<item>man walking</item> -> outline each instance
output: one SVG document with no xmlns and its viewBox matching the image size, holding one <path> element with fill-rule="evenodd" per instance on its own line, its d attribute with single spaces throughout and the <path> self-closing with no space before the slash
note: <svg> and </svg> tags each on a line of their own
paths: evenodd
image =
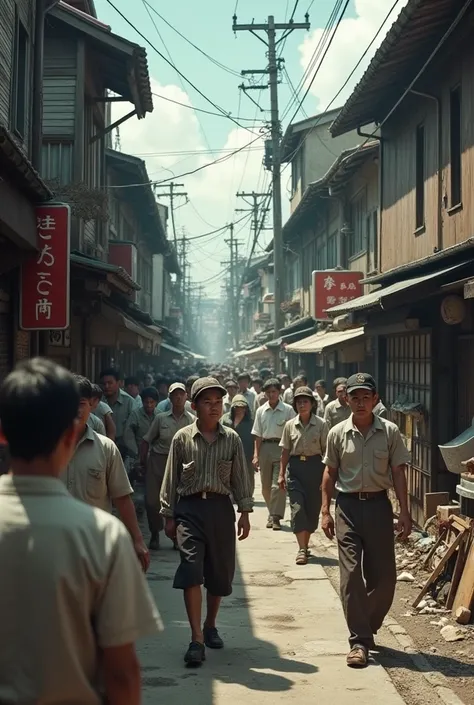
<svg viewBox="0 0 474 705">
<path fill-rule="evenodd" d="M 386 492 L 393 486 L 400 505 L 398 529 L 403 540 L 411 533 L 411 521 L 408 507 L 405 466 L 411 460 L 397 426 L 393 423 L 372 413 L 378 401 L 375 380 L 367 373 L 357 373 L 347 380 L 347 392 L 352 416 L 331 429 L 327 439 L 322 494 L 322 528 L 328 538 L 337 537 L 340 567 L 340 587 L 341 599 L 350 634 L 350 651 L 347 657 L 348 666 L 360 669 L 368 665 L 368 651 L 374 647 L 374 636 L 380 628 L 392 604 L 396 583 L 396 573 L 392 506 Z M 338 490 L 334 523 L 330 510 L 334 489 Z"/>
<path fill-rule="evenodd" d="M 205 377 L 193 383 L 191 399 L 198 418 L 192 424 L 178 431 L 172 440 L 161 493 L 161 509 L 166 521 L 165 530 L 169 537 L 177 540 L 181 561 L 174 580 L 174 587 L 184 591 L 184 598 L 191 631 L 191 642 L 185 655 L 185 663 L 191 666 L 200 666 L 205 659 L 205 646 L 219 650 L 224 644 L 216 628 L 216 620 L 222 597 L 231 595 L 235 566 L 235 515 L 231 500 L 231 494 L 240 514 L 238 525 L 239 541 L 248 537 L 250 530 L 249 514 L 253 509 L 252 489 L 241 441 L 236 432 L 220 423 L 222 415 L 222 399 L 226 391 L 215 378 Z M 203 626 L 201 621 L 202 599 L 201 584 L 207 589 L 207 615 Z"/>
<path fill-rule="evenodd" d="M 113 413 L 114 422 L 116 427 L 116 436 L 115 440 L 123 459 L 127 456 L 127 448 L 123 438 L 126 424 L 135 406 L 134 399 L 120 388 L 120 375 L 118 371 L 112 367 L 101 372 L 100 379 L 105 398 Z"/>
<path fill-rule="evenodd" d="M 174 435 L 181 429 L 193 423 L 195 419 L 194 415 L 185 409 L 187 396 L 184 383 L 173 383 L 169 389 L 169 397 L 171 404 L 171 410 L 157 415 L 148 430 L 144 435 L 140 448 L 140 458 L 142 467 L 146 467 L 145 484 L 145 501 L 149 528 L 151 535 L 149 546 L 150 550 L 159 550 L 159 534 L 163 528 L 163 521 L 160 511 L 160 494 L 171 444 Z"/>
<path fill-rule="evenodd" d="M 351 409 L 347 397 L 347 380 L 344 378 L 339 378 L 338 383 L 335 388 L 336 399 L 328 403 L 325 409 L 324 415 L 324 419 L 329 429 L 341 422 L 348 419 L 351 414 Z"/>
<path fill-rule="evenodd" d="M 294 409 L 280 399 L 281 384 L 277 378 L 270 378 L 265 382 L 263 387 L 268 401 L 257 409 L 252 434 L 255 438 L 255 443 L 253 463 L 255 470 L 260 470 L 262 493 L 269 512 L 267 527 L 277 531 L 281 529 L 281 521 L 284 517 L 286 501 L 286 492 L 279 487 L 278 480 L 280 464 L 281 450 L 279 446 L 286 422 L 296 416 Z"/>
<path fill-rule="evenodd" d="M 10 474 L 0 478 L 0 561 L 2 568 L 0 611 L 0 703 L 77 703 L 92 705 L 100 703 L 139 705 L 141 698 L 140 668 L 135 651 L 135 640 L 159 631 L 160 619 L 133 551 L 129 535 L 122 523 L 108 513 L 70 497 L 59 476 L 75 451 L 79 394 L 73 375 L 51 361 L 37 358 L 20 363 L 3 383 L 0 390 L 1 442 L 8 444 L 11 455 Z"/>
<path fill-rule="evenodd" d="M 257 396 L 256 392 L 250 387 L 251 380 L 250 376 L 247 372 L 239 373 L 237 380 L 239 388 L 239 393 L 245 397 L 249 406 L 250 412 L 253 419 L 255 412 L 256 400 Z"/>
</svg>

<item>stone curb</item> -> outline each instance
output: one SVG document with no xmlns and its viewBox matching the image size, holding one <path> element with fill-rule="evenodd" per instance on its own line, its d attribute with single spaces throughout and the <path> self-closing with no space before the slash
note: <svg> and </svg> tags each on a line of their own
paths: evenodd
<svg viewBox="0 0 474 705">
<path fill-rule="evenodd" d="M 389 614 L 384 623 L 395 639 L 410 658 L 417 669 L 433 689 L 440 699 L 446 705 L 466 705 L 455 693 L 449 686 L 449 680 L 442 674 L 433 670 L 429 662 L 418 650 L 414 642 L 403 627 Z M 333 544 L 317 539 L 318 545 L 334 558 L 338 559 L 338 554 L 337 550 L 333 548 Z"/>
</svg>

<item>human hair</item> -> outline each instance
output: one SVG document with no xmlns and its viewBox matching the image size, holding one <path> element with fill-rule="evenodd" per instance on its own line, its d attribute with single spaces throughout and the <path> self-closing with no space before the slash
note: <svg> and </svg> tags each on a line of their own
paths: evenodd
<svg viewBox="0 0 474 705">
<path fill-rule="evenodd" d="M 226 388 L 230 386 L 238 387 L 238 383 L 233 379 L 227 379 L 224 384 L 225 389 Z"/>
<path fill-rule="evenodd" d="M 276 388 L 279 392 L 281 389 L 281 385 L 280 381 L 276 378 L 270 378 L 265 381 L 263 388 L 264 391 L 267 391 L 272 387 Z"/>
<path fill-rule="evenodd" d="M 240 381 L 242 381 L 247 380 L 250 384 L 251 379 L 250 375 L 246 372 L 241 372 L 238 376 L 237 380 Z"/>
<path fill-rule="evenodd" d="M 326 389 L 326 384 L 325 380 L 321 379 L 315 382 L 315 387 L 320 386 L 324 389 Z"/>
<path fill-rule="evenodd" d="M 252 380 L 252 384 L 257 384 L 261 387 L 263 386 L 263 382 L 262 378 L 258 377 L 253 379 Z"/>
<path fill-rule="evenodd" d="M 340 385 L 347 385 L 347 378 L 345 377 L 338 377 L 334 379 L 333 384 L 334 390 Z"/>
<path fill-rule="evenodd" d="M 125 378 L 124 383 L 125 386 L 133 385 L 135 386 L 139 386 L 140 383 L 138 377 L 134 376 L 130 376 Z"/>
<path fill-rule="evenodd" d="M 8 444 L 11 457 L 29 462 L 38 457 L 46 458 L 52 454 L 65 431 L 71 427 L 78 414 L 80 398 L 78 387 L 73 375 L 58 364 L 43 358 L 34 358 L 19 363 L 0 385 L 0 414 L 2 430 Z"/>
<path fill-rule="evenodd" d="M 209 370 L 205 368 L 201 368 L 199 371 L 198 378 L 207 377 L 209 376 Z"/>
<path fill-rule="evenodd" d="M 197 375 L 190 375 L 186 380 L 185 385 L 187 388 L 192 387 L 192 386 L 199 378 L 199 376 Z"/>
<path fill-rule="evenodd" d="M 102 379 L 109 376 L 114 377 L 117 382 L 121 379 L 121 375 L 118 369 L 113 367 L 109 367 L 111 368 L 106 368 L 101 371 L 100 375 L 100 379 Z"/>
<path fill-rule="evenodd" d="M 157 401 L 159 400 L 159 396 L 156 388 L 154 387 L 145 387 L 140 394 L 141 399 L 143 400 L 146 398 L 151 398 Z"/>
<path fill-rule="evenodd" d="M 80 399 L 86 399 L 90 400 L 93 396 L 93 386 L 89 379 L 83 376 L 75 374 L 73 376 L 79 391 Z"/>
<path fill-rule="evenodd" d="M 235 420 L 236 410 L 237 406 L 231 406 L 230 412 L 230 416 L 232 421 L 233 424 Z M 247 420 L 251 418 L 250 409 L 249 405 L 248 404 L 244 407 L 245 411 L 244 418 Z"/>
<path fill-rule="evenodd" d="M 307 378 L 305 375 L 301 374 L 300 374 L 293 379 L 293 386 L 294 386 L 299 383 L 303 383 L 304 386 L 308 385 L 307 384 Z"/>
<path fill-rule="evenodd" d="M 103 395 L 103 391 L 99 384 L 92 384 L 92 393 L 91 398 L 94 399 L 102 399 Z"/>
</svg>

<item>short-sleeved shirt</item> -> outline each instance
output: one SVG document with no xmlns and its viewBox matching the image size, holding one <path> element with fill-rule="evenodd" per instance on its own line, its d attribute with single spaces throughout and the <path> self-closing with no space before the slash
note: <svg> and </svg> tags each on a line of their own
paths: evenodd
<svg viewBox="0 0 474 705">
<path fill-rule="evenodd" d="M 336 489 L 341 492 L 375 492 L 393 487 L 391 469 L 409 463 L 411 458 L 402 438 L 398 427 L 390 421 L 374 415 L 373 424 L 365 438 L 353 423 L 353 415 L 348 419 L 338 424 L 329 431 L 327 442 L 326 454 L 323 460 L 324 464 L 338 471 Z"/>
<path fill-rule="evenodd" d="M 171 410 L 172 407 L 171 400 L 168 398 L 158 403 L 157 408 L 158 413 L 165 413 Z M 185 410 L 191 413 L 195 416 L 195 415 L 191 404 L 188 399 L 185 403 Z"/>
<path fill-rule="evenodd" d="M 317 392 L 314 392 L 314 396 L 317 404 L 317 416 L 324 418 L 326 408 L 330 401 L 329 395 L 327 393 L 323 399 Z"/>
<path fill-rule="evenodd" d="M 326 448 L 326 441 L 328 433 L 328 429 L 326 423 L 319 417 L 312 413 L 308 425 L 304 426 L 301 421 L 299 415 L 286 423 L 281 440 L 279 445 L 290 452 L 290 455 L 299 456 L 303 456 L 324 455 Z"/>
<path fill-rule="evenodd" d="M 388 419 L 388 413 L 387 409 L 384 404 L 380 400 L 374 408 L 372 412 L 376 415 L 383 418 Z"/>
<path fill-rule="evenodd" d="M 268 401 L 257 409 L 254 423 L 252 431 L 253 435 L 263 439 L 281 439 L 286 422 L 295 417 L 296 413 L 292 407 L 280 400 L 274 410 L 270 405 Z"/>
<path fill-rule="evenodd" d="M 112 410 L 109 405 L 105 402 L 100 400 L 94 412 L 95 416 L 96 416 L 103 422 L 104 422 L 105 416 L 109 414 L 113 414 Z"/>
<path fill-rule="evenodd" d="M 240 511 L 253 511 L 253 487 L 247 465 L 241 440 L 234 430 L 219 423 L 215 440 L 211 444 L 202 436 L 196 419 L 192 424 L 178 431 L 172 441 L 160 497 L 162 515 L 172 517 L 177 500 L 182 496 L 187 496 L 203 492 L 211 492 L 228 496 L 232 495 Z"/>
<path fill-rule="evenodd" d="M 292 405 L 294 397 L 294 391 L 292 386 L 291 386 L 284 390 L 284 391 L 282 395 L 282 399 L 284 403 L 291 405 Z"/>
<path fill-rule="evenodd" d="M 111 500 L 128 495 L 133 493 L 120 453 L 115 443 L 108 438 L 95 433 L 88 425 L 84 434 L 77 444 L 74 455 L 66 469 L 61 473 L 61 478 L 72 496 L 90 505 L 107 511 L 111 511 Z"/>
<path fill-rule="evenodd" d="M 118 443 L 123 442 L 123 436 L 126 424 L 134 408 L 134 399 L 124 391 L 120 389 L 118 393 L 117 401 L 109 406 L 112 409 L 114 421 L 116 426 L 116 439 Z"/>
<path fill-rule="evenodd" d="M 324 415 L 324 419 L 329 429 L 342 421 L 346 420 L 350 417 L 352 413 L 349 405 L 345 405 L 340 403 L 339 398 L 328 403 L 325 409 Z"/>
<path fill-rule="evenodd" d="M 134 410 L 128 420 L 125 428 L 123 440 L 127 448 L 134 457 L 138 455 L 141 442 L 151 426 L 158 413 L 157 409 L 155 408 L 153 415 L 149 416 L 142 407 Z"/>
<path fill-rule="evenodd" d="M 183 414 L 179 419 L 175 417 L 172 411 L 164 413 L 158 414 L 155 418 L 149 429 L 143 438 L 151 447 L 151 451 L 155 453 L 165 455 L 169 453 L 171 442 L 177 431 L 195 422 L 195 417 L 185 410 Z"/>
<path fill-rule="evenodd" d="M 105 426 L 101 419 L 94 414 L 92 412 L 89 416 L 88 423 L 91 428 L 98 434 L 106 436 L 106 431 Z"/>
<path fill-rule="evenodd" d="M 251 388 L 249 388 L 244 392 L 239 391 L 236 393 L 243 395 L 247 401 L 250 411 L 252 418 L 254 418 L 255 414 L 255 406 L 257 397 L 257 393 Z"/>
<path fill-rule="evenodd" d="M 130 644 L 161 629 L 161 621 L 133 548 L 130 537 L 122 522 L 109 514 L 71 498 L 61 481 L 52 477 L 17 476 L 5 475 L 0 478 L 0 563 L 3 568 L 0 607 L 0 703 L 80 703 L 84 705 L 99 705 L 104 702 L 97 677 L 100 670 L 99 649 Z"/>
</svg>

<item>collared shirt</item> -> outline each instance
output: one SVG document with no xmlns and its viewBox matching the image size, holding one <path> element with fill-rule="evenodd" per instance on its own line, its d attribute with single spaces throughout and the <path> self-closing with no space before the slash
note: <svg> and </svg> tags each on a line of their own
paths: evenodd
<svg viewBox="0 0 474 705">
<path fill-rule="evenodd" d="M 317 416 L 324 418 L 326 408 L 330 401 L 330 397 L 327 393 L 323 399 L 317 392 L 314 392 L 314 396 L 317 404 Z"/>
<path fill-rule="evenodd" d="M 249 388 L 244 392 L 238 391 L 237 393 L 243 395 L 246 399 L 249 406 L 250 412 L 253 419 L 255 415 L 255 407 L 257 396 L 256 392 L 253 389 Z"/>
<path fill-rule="evenodd" d="M 97 433 L 106 436 L 106 431 L 105 426 L 101 419 L 93 413 L 90 413 L 88 421 L 88 425 Z"/>
<path fill-rule="evenodd" d="M 228 393 L 223 398 L 222 403 L 223 401 L 223 414 L 229 413 L 231 408 L 231 399 Z"/>
<path fill-rule="evenodd" d="M 151 417 L 149 416 L 142 407 L 133 411 L 128 420 L 125 429 L 123 439 L 127 448 L 134 457 L 138 456 L 140 445 L 144 437 L 151 427 L 154 420 L 158 414 L 156 407 Z"/>
<path fill-rule="evenodd" d="M 376 415 L 383 418 L 388 419 L 388 411 L 382 401 L 379 401 L 375 407 L 374 406 L 373 413 Z"/>
<path fill-rule="evenodd" d="M 371 492 L 389 489 L 393 486 L 391 473 L 391 469 L 409 463 L 411 459 L 410 455 L 403 441 L 398 428 L 394 423 L 375 415 L 373 419 L 373 424 L 365 438 L 353 423 L 353 415 L 348 419 L 338 424 L 328 432 L 326 455 L 323 460 L 324 464 L 339 471 L 335 488 L 341 492 Z"/>
<path fill-rule="evenodd" d="M 111 500 L 128 495 L 133 493 L 121 456 L 115 443 L 108 438 L 97 434 L 88 425 L 84 434 L 77 444 L 74 455 L 66 469 L 61 473 L 61 478 L 72 496 L 89 504 L 107 511 L 111 510 Z"/>
<path fill-rule="evenodd" d="M 282 398 L 283 402 L 287 404 L 292 405 L 294 397 L 294 392 L 293 387 L 292 385 L 283 391 Z"/>
<path fill-rule="evenodd" d="M 195 421 L 195 417 L 185 410 L 181 417 L 178 418 L 174 416 L 173 411 L 169 411 L 165 413 L 158 414 L 143 438 L 151 447 L 152 452 L 165 455 L 169 453 L 172 440 L 175 435 L 179 430 L 188 426 Z"/>
<path fill-rule="evenodd" d="M 143 408 L 143 402 L 141 397 L 139 393 L 135 398 L 132 397 L 134 404 L 134 410 Z"/>
<path fill-rule="evenodd" d="M 351 415 L 351 410 L 349 405 L 342 405 L 338 398 L 328 403 L 325 410 L 324 416 L 324 420 L 330 429 L 334 426 L 342 421 L 347 420 Z"/>
<path fill-rule="evenodd" d="M 172 407 L 171 400 L 168 398 L 159 403 L 157 406 L 158 413 L 165 413 L 170 411 Z M 186 411 L 187 411 L 195 416 L 195 413 L 189 400 L 185 401 L 185 407 Z"/>
<path fill-rule="evenodd" d="M 308 425 L 304 426 L 301 421 L 299 415 L 286 423 L 280 443 L 281 447 L 289 451 L 291 455 L 305 456 L 320 455 L 324 455 L 326 448 L 326 443 L 328 432 L 327 424 L 319 417 L 312 413 Z"/>
<path fill-rule="evenodd" d="M 280 400 L 274 410 L 270 405 L 268 401 L 257 410 L 252 431 L 253 435 L 263 439 L 281 439 L 286 422 L 290 420 L 296 416 L 294 409 Z"/>
<path fill-rule="evenodd" d="M 180 496 L 186 496 L 204 492 L 212 492 L 225 495 L 232 495 L 240 511 L 253 511 L 253 491 L 241 440 L 234 430 L 219 424 L 216 439 L 211 443 L 205 440 L 198 428 L 197 421 L 177 432 L 172 441 L 161 492 L 161 511 L 166 516 L 173 517 L 175 505 Z"/>
<path fill-rule="evenodd" d="M 72 498 L 60 480 L 52 477 L 17 476 L 5 475 L 0 478 L 0 562 L 2 566 L 2 581 L 0 607 L 0 703 L 80 703 L 84 705 L 99 705 L 104 702 L 98 679 L 100 671 L 99 648 L 109 648 L 132 643 L 161 629 L 161 621 L 125 527 L 118 519 Z"/>
<path fill-rule="evenodd" d="M 109 405 L 105 402 L 103 401 L 99 401 L 98 405 L 93 413 L 104 423 L 104 419 L 107 414 L 113 414 L 112 410 Z"/>
<path fill-rule="evenodd" d="M 116 427 L 116 443 L 122 443 L 126 424 L 134 408 L 134 401 L 132 397 L 122 390 L 119 389 L 117 400 L 116 402 L 109 405 L 113 412 L 113 416 Z"/>
</svg>

